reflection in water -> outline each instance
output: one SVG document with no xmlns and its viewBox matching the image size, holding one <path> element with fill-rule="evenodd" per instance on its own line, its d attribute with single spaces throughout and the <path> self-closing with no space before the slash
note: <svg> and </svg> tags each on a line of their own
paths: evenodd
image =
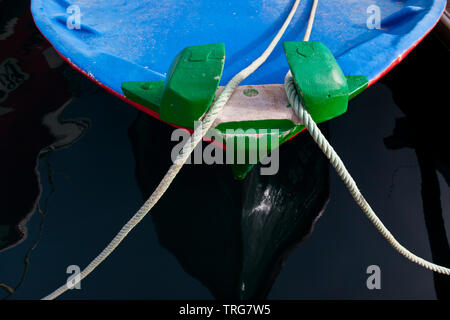
<svg viewBox="0 0 450 320">
<path fill-rule="evenodd" d="M 445 266 L 450 267 L 450 248 L 445 228 L 444 220 L 441 203 L 441 193 L 437 174 L 438 170 L 443 176 L 446 182 L 450 185 L 450 154 L 448 148 L 450 133 L 448 129 L 448 118 L 443 116 L 448 106 L 448 81 L 436 80 L 436 76 L 446 77 L 450 76 L 450 65 L 448 61 L 449 49 L 437 38 L 436 34 L 432 34 L 419 45 L 402 64 L 397 67 L 383 80 L 392 90 L 394 101 L 404 114 L 405 118 L 397 119 L 393 135 L 385 139 L 386 146 L 390 149 L 395 150 L 408 147 L 415 150 L 419 164 L 422 182 L 422 196 L 424 216 L 434 263 Z M 438 299 L 450 299 L 450 277 L 434 273 L 434 279 L 436 292 Z"/>
<path fill-rule="evenodd" d="M 308 135 L 302 134 L 280 148 L 280 172 L 273 176 L 261 176 L 257 166 L 243 182 L 234 179 L 229 165 L 186 165 L 177 177 L 169 192 L 164 195 L 164 199 L 153 210 L 152 216 L 161 245 L 173 253 L 185 270 L 200 281 L 218 298 L 235 298 L 250 299 L 266 297 L 289 251 L 309 235 L 315 222 L 327 204 L 329 192 L 328 162 Z M 139 186 L 145 199 L 150 195 L 171 163 L 170 156 L 174 143 L 169 143 L 173 129 L 141 113 L 129 131 L 136 162 L 136 175 Z"/>
<path fill-rule="evenodd" d="M 53 195 L 55 191 L 55 187 L 53 182 L 52 171 L 52 167 L 49 159 L 51 156 L 52 152 L 47 152 L 41 161 L 44 160 L 46 164 L 48 172 L 48 183 L 51 187 L 48 194 L 43 202 L 43 208 L 37 200 L 37 211 L 40 216 L 39 230 L 38 235 L 36 239 L 32 245 L 27 251 L 24 258 L 24 266 L 22 274 L 18 283 L 13 288 L 5 284 L 1 283 L 0 284 L 8 293 L 4 298 L 5 300 L 11 297 L 23 284 L 25 280 L 30 264 L 30 259 L 33 252 L 38 246 L 43 236 L 44 231 L 45 219 L 48 209 L 49 201 Z"/>
<path fill-rule="evenodd" d="M 88 126 L 88 121 L 82 119 L 66 121 L 60 120 L 60 115 L 70 102 L 72 94 L 69 88 L 69 84 L 62 72 L 66 66 L 46 41 L 36 35 L 37 31 L 32 24 L 30 13 L 17 17 L 14 33 L 2 40 L 7 50 L 2 50 L 0 57 L 6 83 L 2 82 L 3 98 L 1 104 L 3 110 L 8 110 L 0 115 L 0 169 L 2 178 L 0 182 L 0 193 L 2 198 L 0 204 L 0 251 L 20 242 L 25 237 L 25 223 L 29 214 L 33 212 L 40 193 L 40 189 L 36 169 L 38 157 L 50 151 L 70 145 L 79 138 Z"/>
<path fill-rule="evenodd" d="M 0 53 L 0 217 L 0 252 L 23 242 L 26 236 L 26 224 L 31 215 L 37 210 L 41 216 L 41 226 L 38 238 L 24 257 L 24 271 L 18 284 L 14 287 L 4 283 L 0 286 L 11 294 L 23 283 L 29 263 L 31 253 L 37 246 L 43 230 L 44 218 L 49 197 L 45 200 L 44 209 L 39 206 L 41 191 L 38 169 L 38 159 L 45 158 L 50 167 L 49 156 L 54 150 L 69 146 L 82 136 L 89 126 L 89 122 L 83 119 L 69 120 L 60 120 L 61 114 L 69 104 L 72 98 L 69 82 L 63 73 L 67 67 L 38 31 L 35 26 L 28 8 L 28 1 L 16 2 L 7 1 L 0 4 L 2 15 L 0 27 L 0 42 L 2 49 Z"/>
</svg>

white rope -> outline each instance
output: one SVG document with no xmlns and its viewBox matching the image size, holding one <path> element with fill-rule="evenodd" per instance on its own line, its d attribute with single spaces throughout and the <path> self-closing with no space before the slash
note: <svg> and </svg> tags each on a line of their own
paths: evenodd
<svg viewBox="0 0 450 320">
<path fill-rule="evenodd" d="M 319 147 L 327 157 L 346 186 L 354 199 L 371 222 L 395 250 L 411 261 L 425 268 L 441 274 L 450 275 L 450 269 L 430 262 L 423 259 L 412 253 L 400 244 L 390 232 L 383 224 L 376 214 L 364 198 L 358 187 L 342 161 L 338 155 L 322 133 L 310 115 L 302 105 L 296 89 L 295 81 L 290 71 L 285 78 L 285 88 L 289 102 L 300 119 L 300 121 L 306 128 Z M 307 31 L 303 41 L 309 41 L 312 27 L 318 2 L 318 0 L 315 0 L 309 21 Z"/>
<path fill-rule="evenodd" d="M 316 12 L 319 0 L 315 0 L 314 1 L 311 11 L 307 27 L 305 33 L 303 41 L 309 41 L 313 26 L 316 14 Z"/>
<path fill-rule="evenodd" d="M 280 30 L 262 55 L 258 58 L 249 66 L 234 76 L 224 89 L 205 116 L 200 127 L 196 128 L 193 134 L 189 139 L 164 177 L 158 186 L 150 197 L 139 210 L 120 231 L 108 245 L 81 273 L 70 285 L 75 285 L 87 276 L 99 266 L 115 249 L 125 238 L 128 234 L 146 215 L 162 196 L 168 188 L 196 146 L 211 127 L 220 112 L 226 104 L 237 87 L 240 83 L 260 67 L 270 55 L 287 29 L 299 5 L 300 0 L 296 0 L 289 14 Z M 63 285 L 54 292 L 43 298 L 43 300 L 53 300 L 65 292 L 69 289 L 67 285 Z"/>
<path fill-rule="evenodd" d="M 326 139 L 308 112 L 302 106 L 296 90 L 293 77 L 289 74 L 285 79 L 285 87 L 288 98 L 292 106 L 300 119 L 300 121 L 306 128 L 319 147 L 328 158 L 338 174 L 345 184 L 353 198 L 376 228 L 382 234 L 392 247 L 405 257 L 415 263 L 435 272 L 447 275 L 450 275 L 450 269 L 445 267 L 434 264 L 423 259 L 415 255 L 409 251 L 399 243 L 384 225 L 364 198 L 353 179 L 340 158 L 333 148 Z"/>
</svg>

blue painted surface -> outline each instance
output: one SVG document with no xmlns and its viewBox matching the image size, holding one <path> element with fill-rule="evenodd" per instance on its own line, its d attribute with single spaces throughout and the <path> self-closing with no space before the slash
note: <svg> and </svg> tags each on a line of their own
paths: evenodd
<svg viewBox="0 0 450 320">
<path fill-rule="evenodd" d="M 225 42 L 227 55 L 221 86 L 225 84 L 235 74 L 260 55 L 281 26 L 293 4 L 292 0 L 209 1 L 177 0 L 108 0 L 32 0 L 32 10 L 37 26 L 59 52 L 89 75 L 122 96 L 120 86 L 123 81 L 162 80 L 174 56 L 185 46 L 217 42 Z M 319 2 L 317 17 L 311 40 L 322 41 L 335 55 L 346 75 L 365 75 L 372 81 L 376 79 L 431 29 L 438 20 L 445 6 L 446 0 L 407 0 L 403 1 L 383 0 L 328 0 Z M 280 45 L 266 63 L 244 83 L 250 84 L 282 83 L 289 66 Z M 283 40 L 289 41 L 302 39 L 313 0 L 303 0 L 296 15 Z M 81 13 L 81 30 L 71 30 L 65 25 L 71 14 L 66 11 L 71 4 L 79 6 Z M 381 16 L 381 29 L 368 29 L 367 21 L 371 14 L 366 11 L 370 5 L 379 5 Z"/>
</svg>

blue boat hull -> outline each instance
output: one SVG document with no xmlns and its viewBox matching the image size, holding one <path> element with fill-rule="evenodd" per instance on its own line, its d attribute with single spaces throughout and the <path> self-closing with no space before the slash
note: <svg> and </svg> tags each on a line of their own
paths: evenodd
<svg viewBox="0 0 450 320">
<path fill-rule="evenodd" d="M 121 84 L 126 81 L 144 81 L 163 80 L 174 56 L 186 46 L 218 42 L 225 42 L 227 55 L 221 86 L 230 80 L 232 76 L 245 67 L 263 51 L 285 19 L 293 2 L 289 0 L 266 1 L 256 0 L 245 1 L 235 0 L 226 1 L 154 0 L 112 0 L 108 1 L 88 0 L 32 0 L 32 13 L 39 29 L 61 55 L 72 65 L 103 87 L 142 110 L 157 117 L 152 111 L 126 99 L 121 89 Z M 323 42 L 332 51 L 345 74 L 366 76 L 372 84 L 403 59 L 437 23 L 445 7 L 446 0 L 416 0 L 402 1 L 380 0 L 375 2 L 379 9 L 381 20 L 380 28 L 373 28 L 373 0 L 346 1 L 330 0 L 319 2 L 317 16 L 311 39 Z M 242 84 L 283 84 L 288 65 L 280 45 L 265 64 Z M 301 40 L 313 0 L 303 0 L 283 40 L 288 41 Z M 80 14 L 80 28 L 73 28 L 78 9 Z"/>
</svg>

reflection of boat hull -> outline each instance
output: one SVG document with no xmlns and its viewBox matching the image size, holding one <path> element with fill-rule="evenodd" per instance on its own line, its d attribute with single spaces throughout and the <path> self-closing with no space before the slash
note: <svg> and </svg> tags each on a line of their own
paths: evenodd
<svg viewBox="0 0 450 320">
<path fill-rule="evenodd" d="M 450 45 L 450 4 L 448 1 L 447 6 L 447 7 L 443 14 L 437 27 L 437 31 L 438 31 L 442 39 L 446 42 L 449 47 Z"/>
<path fill-rule="evenodd" d="M 185 270 L 210 290 L 215 297 L 249 299 L 266 297 L 288 253 L 311 233 L 313 226 L 327 203 L 329 195 L 329 176 L 327 160 L 307 134 L 286 144 L 280 154 L 280 172 L 273 176 L 261 176 L 256 169 L 243 181 L 236 181 L 230 173 L 232 169 L 227 165 L 190 165 L 183 169 L 172 186 L 172 192 L 165 194 L 164 199 L 151 212 L 160 243 L 174 255 Z M 147 198 L 159 181 L 160 174 L 171 164 L 170 157 L 154 157 L 154 150 L 169 156 L 172 145 L 167 142 L 171 135 L 171 128 L 141 113 L 129 132 L 136 161 L 136 177 L 144 198 Z M 209 181 L 205 184 L 192 183 L 200 180 Z"/>
</svg>

